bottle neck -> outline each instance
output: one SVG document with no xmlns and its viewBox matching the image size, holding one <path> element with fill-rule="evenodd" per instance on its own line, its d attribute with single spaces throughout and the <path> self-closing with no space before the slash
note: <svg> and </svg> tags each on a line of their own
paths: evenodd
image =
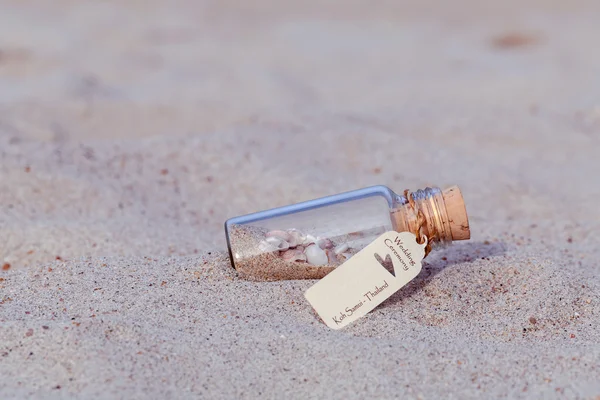
<svg viewBox="0 0 600 400">
<path fill-rule="evenodd" d="M 447 245 L 452 242 L 452 235 L 451 228 L 442 191 L 438 187 L 432 188 L 428 187 L 409 194 L 412 198 L 412 203 L 405 195 L 398 195 L 395 203 L 391 211 L 391 217 L 394 230 L 399 232 L 408 231 L 413 233 L 420 232 L 420 234 L 428 237 L 433 248 Z M 419 221 L 419 210 L 424 218 Z"/>
</svg>

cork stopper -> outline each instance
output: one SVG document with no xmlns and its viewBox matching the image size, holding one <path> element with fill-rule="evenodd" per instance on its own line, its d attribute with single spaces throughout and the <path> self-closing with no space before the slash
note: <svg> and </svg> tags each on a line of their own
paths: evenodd
<svg viewBox="0 0 600 400">
<path fill-rule="evenodd" d="M 466 240 L 470 239 L 470 231 L 467 213 L 462 194 L 458 186 L 453 186 L 442 191 L 442 195 L 443 197 L 453 242 L 454 240 Z"/>
<path fill-rule="evenodd" d="M 460 190 L 456 185 L 443 191 L 437 188 L 428 188 L 415 192 L 411 195 L 414 202 L 413 204 L 408 203 L 393 209 L 391 215 L 393 226 L 396 231 L 401 232 L 405 231 L 414 232 L 421 229 L 421 233 L 427 236 L 434 234 L 440 242 L 446 243 L 458 240 L 468 240 L 470 236 L 470 230 L 464 201 Z M 425 223 L 419 226 L 419 222 L 415 208 L 425 217 Z"/>
</svg>

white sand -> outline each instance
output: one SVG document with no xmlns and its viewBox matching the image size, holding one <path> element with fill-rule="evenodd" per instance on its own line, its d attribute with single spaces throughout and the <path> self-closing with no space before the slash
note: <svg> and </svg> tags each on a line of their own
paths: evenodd
<svg viewBox="0 0 600 400">
<path fill-rule="evenodd" d="M 600 176 L 600 51 L 599 1 L 506 1 L 501 5 L 462 0 L 442 5 L 432 2 L 398 2 L 396 6 L 366 7 L 354 2 L 320 4 L 305 0 L 293 6 L 263 0 L 250 7 L 227 2 L 199 5 L 195 2 L 80 2 L 60 0 L 47 3 L 2 0 L 0 8 L 0 260 L 12 266 L 0 274 L 0 389 L 1 398 L 440 398 L 597 398 L 600 394 Z M 240 280 L 228 264 L 222 222 L 232 216 L 378 183 L 397 189 L 459 184 L 467 201 L 473 240 L 431 255 L 420 277 L 364 319 L 342 331 L 330 331 L 317 318 L 302 296 L 313 281 L 259 283 Z"/>
</svg>

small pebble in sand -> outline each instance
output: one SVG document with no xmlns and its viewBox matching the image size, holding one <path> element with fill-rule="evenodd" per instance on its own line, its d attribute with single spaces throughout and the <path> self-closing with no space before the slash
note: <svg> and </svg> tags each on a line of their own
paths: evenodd
<svg viewBox="0 0 600 400">
<path fill-rule="evenodd" d="M 12 266 L 8 263 L 4 263 L 2 267 L 2 270 L 5 271 L 9 270 L 11 267 Z"/>
<path fill-rule="evenodd" d="M 530 33 L 524 32 L 508 32 L 508 33 L 497 36 L 492 39 L 491 43 L 494 48 L 501 49 L 511 49 L 522 48 L 530 46 L 538 43 L 542 40 L 538 36 Z"/>
</svg>

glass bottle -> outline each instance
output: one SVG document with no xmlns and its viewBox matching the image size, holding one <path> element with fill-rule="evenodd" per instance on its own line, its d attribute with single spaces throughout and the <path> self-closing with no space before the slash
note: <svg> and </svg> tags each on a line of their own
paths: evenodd
<svg viewBox="0 0 600 400">
<path fill-rule="evenodd" d="M 382 234 L 390 230 L 417 232 L 427 235 L 433 248 L 448 244 L 455 240 L 469 239 L 470 233 L 466 211 L 460 189 L 455 186 L 443 191 L 438 188 L 427 188 L 411 193 L 412 201 L 403 195 L 398 195 L 386 186 L 374 186 L 366 188 L 228 219 L 225 224 L 226 235 L 232 265 L 243 278 L 255 280 L 319 279 L 347 260 Z"/>
</svg>

